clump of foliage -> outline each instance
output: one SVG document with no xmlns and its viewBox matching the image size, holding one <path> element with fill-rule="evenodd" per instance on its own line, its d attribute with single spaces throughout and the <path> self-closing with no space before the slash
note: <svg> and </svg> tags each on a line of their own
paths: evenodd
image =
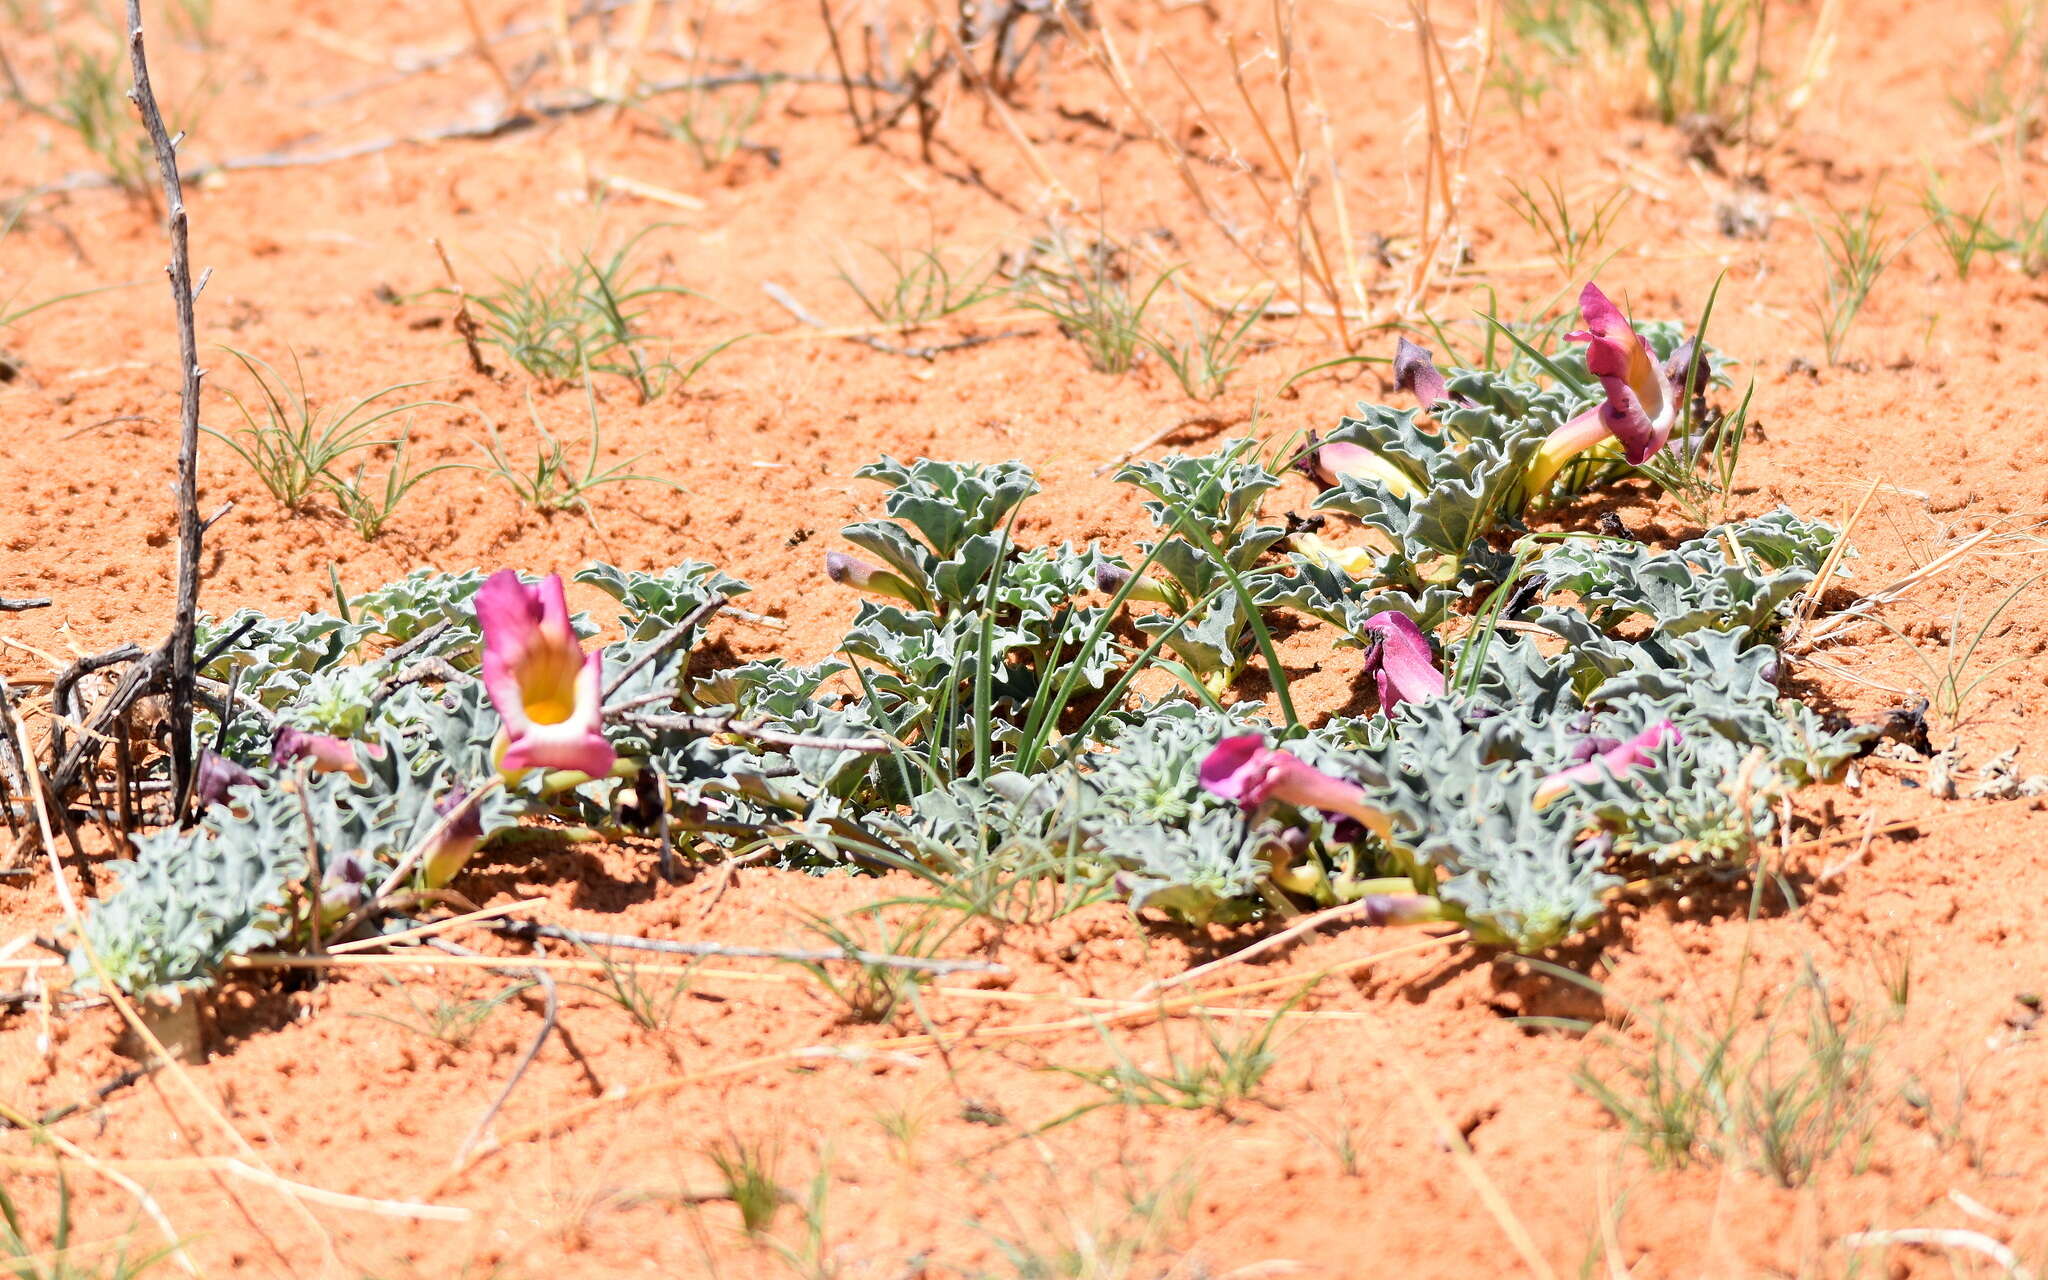
<svg viewBox="0 0 2048 1280">
<path fill-rule="evenodd" d="M 1836 531 L 1783 510 L 1715 524 L 1668 547 L 1576 531 L 1533 533 L 1529 514 L 1547 508 L 1571 526 L 1576 494 L 1620 482 L 1672 485 L 1707 454 L 1685 444 L 1720 421 L 1702 407 L 1718 361 L 1671 326 L 1635 326 L 1590 285 L 1583 298 L 1585 361 L 1532 346 L 1509 369 L 1437 371 L 1425 351 L 1404 342 L 1394 368 L 1419 408 L 1363 405 L 1298 458 L 1323 486 L 1317 534 L 1263 518 L 1281 475 L 1251 440 L 1125 467 L 1159 532 L 1122 555 L 1070 544 L 1021 546 L 1017 518 L 1040 484 L 1025 464 L 879 460 L 858 474 L 882 487 L 880 517 L 846 526 L 825 576 L 862 594 L 835 655 L 815 664 L 737 659 L 693 641 L 745 584 L 697 561 L 652 571 L 593 564 L 574 576 L 619 602 L 612 641 L 565 605 L 561 579 L 426 571 L 293 620 L 243 613 L 202 629 L 214 741 L 232 769 L 195 827 L 153 834 L 87 923 L 87 940 L 115 982 L 141 992 L 206 985 L 238 954 L 300 944 L 322 929 L 369 929 L 398 890 L 437 887 L 516 824 L 667 833 L 731 851 L 761 851 L 794 866 L 911 870 L 934 888 L 892 947 L 923 954 L 950 935 L 950 910 L 1012 919 L 1117 892 L 1137 907 L 1197 923 L 1359 901 L 1382 923 L 1453 922 L 1484 942 L 1539 952 L 1596 923 L 1626 880 L 1673 884 L 1750 865 L 1790 793 L 1839 773 L 1870 735 L 1823 719 L 1776 688 L 1780 630 L 1835 554 Z M 1359 706 L 1314 725 L 1297 716 L 1274 631 L 1319 622 L 1366 656 Z M 838 987 L 854 1016 L 884 1017 L 915 994 L 915 976 L 862 968 Z M 1256 666 L 1281 715 L 1239 696 Z M 851 958 L 862 948 L 843 922 L 820 931 Z"/>
</svg>

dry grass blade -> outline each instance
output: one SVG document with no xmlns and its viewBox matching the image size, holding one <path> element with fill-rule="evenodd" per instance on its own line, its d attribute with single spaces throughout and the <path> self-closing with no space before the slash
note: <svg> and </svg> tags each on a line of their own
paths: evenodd
<svg viewBox="0 0 2048 1280">
<path fill-rule="evenodd" d="M 1927 563 L 1880 589 L 1865 596 L 1850 607 L 1832 615 L 1809 629 L 1796 642 L 1785 645 L 1785 651 L 1792 654 L 1804 653 L 1838 636 L 1851 625 L 1867 620 L 1874 612 L 1896 601 L 1959 565 L 1986 542 L 2001 534 L 1995 526 L 1974 534 Z"/>
</svg>

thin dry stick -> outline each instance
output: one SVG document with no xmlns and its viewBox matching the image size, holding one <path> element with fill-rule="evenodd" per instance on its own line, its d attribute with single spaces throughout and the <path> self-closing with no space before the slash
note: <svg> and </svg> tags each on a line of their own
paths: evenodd
<svg viewBox="0 0 2048 1280">
<path fill-rule="evenodd" d="M 492 48 L 492 43 L 474 0 L 461 0 L 461 5 L 473 39 L 471 50 L 487 67 L 503 93 L 507 111 L 517 111 L 520 105 L 520 95 Z"/>
<path fill-rule="evenodd" d="M 159 169 L 167 213 L 170 259 L 167 268 L 177 319 L 182 381 L 177 490 L 179 531 L 174 620 L 169 641 L 169 721 L 174 813 L 184 815 L 193 777 L 194 650 L 196 630 L 201 524 L 196 497 L 200 386 L 204 371 L 198 364 L 194 302 L 188 243 L 189 222 L 177 164 L 176 141 L 169 136 L 150 82 L 139 0 L 126 0 L 130 59 L 134 80 L 130 94 L 150 138 Z"/>
<path fill-rule="evenodd" d="M 294 1204 L 304 1203 L 383 1216 L 429 1221 L 466 1222 L 472 1215 L 467 1208 L 352 1195 L 291 1180 L 241 1158 L 229 1156 L 196 1156 L 97 1160 L 102 1172 L 113 1173 L 127 1171 L 150 1174 L 188 1172 L 221 1173 L 278 1192 Z M 62 1168 L 62 1161 L 52 1157 L 0 1155 L 0 1166 L 28 1173 L 54 1173 Z M 57 1136 L 45 1133 L 55 1142 Z"/>
<path fill-rule="evenodd" d="M 482 356 L 479 341 L 481 327 L 467 308 L 467 296 L 445 248 L 439 238 L 430 238 L 429 242 L 442 262 L 456 300 L 455 328 L 463 340 L 473 372 L 487 377 L 494 376 L 495 372 Z"/>
<path fill-rule="evenodd" d="M 495 933 L 528 941 L 544 938 L 563 941 L 591 949 L 612 948 L 703 957 L 762 959 L 808 963 L 847 961 L 873 967 L 938 974 L 965 972 L 1004 973 L 1007 968 L 989 961 L 904 956 L 857 949 L 790 949 L 644 938 L 636 936 L 574 930 L 526 921 L 496 921 L 491 927 Z"/>
<path fill-rule="evenodd" d="M 1160 992 L 1195 981 L 1221 969 L 1245 962 L 1278 949 L 1329 924 L 1359 915 L 1370 915 L 1377 905 L 1371 896 L 1354 902 L 1342 904 L 1306 916 L 1287 928 L 1220 958 L 1191 968 L 1179 974 L 1150 982 L 1133 992 L 1130 999 L 1143 1000 Z"/>
<path fill-rule="evenodd" d="M 1838 534 L 1798 614 L 1793 631 L 1795 636 L 1809 627 L 1820 607 L 1826 584 L 1830 583 L 1848 549 L 1850 536 L 1884 482 L 1880 479 L 1873 479 L 1869 487 Z"/>
<path fill-rule="evenodd" d="M 544 990 L 545 1000 L 542 1024 L 528 1044 L 504 1085 L 457 1149 L 450 1161 L 451 1170 L 461 1167 L 513 1093 L 556 1026 L 559 1006 L 558 992 L 554 979 L 545 970 L 533 969 L 531 973 Z"/>
<path fill-rule="evenodd" d="M 491 907 L 431 922 L 400 931 L 336 944 L 327 948 L 327 955 L 342 955 L 389 946 L 403 942 L 415 942 L 465 926 L 527 909 L 547 906 L 549 899 L 536 897 L 517 899 Z"/>
</svg>

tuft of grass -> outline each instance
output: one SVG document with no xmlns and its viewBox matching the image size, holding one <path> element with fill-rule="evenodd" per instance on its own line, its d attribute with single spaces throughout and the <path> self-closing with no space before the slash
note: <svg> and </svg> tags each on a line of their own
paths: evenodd
<svg viewBox="0 0 2048 1280">
<path fill-rule="evenodd" d="M 586 948 L 598 963 L 604 984 L 575 984 L 614 1003 L 644 1030 L 660 1032 L 668 1027 L 682 998 L 690 992 L 697 962 L 694 958 L 685 966 L 686 972 L 673 976 L 664 974 L 669 980 L 665 983 L 650 984 L 642 980 L 639 967 L 628 961 L 619 963 L 603 950 Z"/>
<path fill-rule="evenodd" d="M 903 924 L 891 926 L 884 917 L 890 902 L 863 907 L 847 913 L 840 920 L 867 917 L 866 940 L 835 919 L 814 915 L 807 920 L 805 928 L 847 954 L 847 961 L 834 963 L 800 962 L 845 1009 L 850 1020 L 862 1023 L 882 1023 L 894 1017 L 932 975 L 928 972 L 859 960 L 860 952 L 915 958 L 932 958 L 971 916 L 927 908 L 911 915 Z M 950 925 L 944 918 L 953 915 Z"/>
<path fill-rule="evenodd" d="M 377 539 L 411 490 L 429 476 L 449 469 L 474 469 L 472 464 L 453 462 L 438 463 L 416 470 L 412 468 L 409 453 L 409 430 L 407 426 L 391 444 L 392 453 L 380 483 L 372 483 L 366 477 L 368 463 L 359 463 L 349 476 L 343 477 L 330 472 L 324 474 L 322 479 L 343 515 L 366 543 Z"/>
<path fill-rule="evenodd" d="M 248 464 L 273 497 L 288 510 L 299 510 L 316 489 L 329 483 L 334 468 L 352 453 L 398 443 L 395 438 L 378 438 L 372 434 L 378 423 L 397 414 L 445 402 L 417 401 L 375 408 L 378 401 L 424 383 L 399 383 L 354 400 L 338 412 L 325 412 L 306 391 L 303 369 L 293 352 L 295 390 L 274 367 L 258 357 L 225 347 L 255 379 L 260 395 L 255 411 L 231 388 L 227 393 L 243 419 L 243 425 L 225 432 L 206 425 L 201 429 L 223 442 Z"/>
<path fill-rule="evenodd" d="M 1964 91 L 1950 94 L 1949 103 L 1973 130 L 1990 134 L 2005 134 L 2023 144 L 2039 133 L 2043 103 L 2044 75 L 2048 75 L 2048 39 L 2043 38 L 2044 7 L 2039 0 L 2016 0 L 2002 9 L 1998 40 L 1988 56 L 1973 66 L 1971 75 L 1959 79 Z"/>
<path fill-rule="evenodd" d="M 530 980 L 518 981 L 487 997 L 452 1000 L 436 992 L 431 1004 L 423 1004 L 415 998 L 406 983 L 391 979 L 412 1010 L 412 1017 L 400 1017 L 379 1013 L 351 1011 L 348 1016 L 377 1020 L 415 1032 L 453 1048 L 464 1048 L 497 1010 L 535 984 Z"/>
<path fill-rule="evenodd" d="M 1249 331 L 1264 315 L 1272 300 L 1271 293 L 1253 302 L 1242 302 L 1207 318 L 1183 295 L 1189 333 L 1187 340 L 1171 340 L 1157 332 L 1144 333 L 1143 342 L 1169 368 L 1189 399 L 1212 400 L 1224 393 L 1230 376 L 1238 369 L 1247 350 Z"/>
<path fill-rule="evenodd" d="M 480 445 L 488 463 L 480 468 L 501 480 L 523 506 L 544 513 L 590 510 L 590 495 L 603 487 L 639 482 L 661 485 L 681 492 L 683 486 L 664 478 L 630 471 L 644 454 L 600 468 L 602 446 L 600 417 L 594 392 L 587 374 L 583 382 L 589 423 L 588 446 L 581 466 L 571 460 L 567 446 L 544 427 L 530 392 L 527 397 L 528 415 L 539 440 L 531 461 L 518 464 L 504 446 L 495 421 L 485 418 L 489 441 Z"/>
<path fill-rule="evenodd" d="M 750 1236 L 758 1237 L 770 1230 L 783 1205 L 793 1199 L 776 1178 L 781 1149 L 768 1139 L 752 1143 L 731 1136 L 709 1147 L 704 1153 L 718 1171 L 723 1183 L 723 1195 L 733 1203 L 740 1215 L 743 1230 Z"/>
<path fill-rule="evenodd" d="M 1517 105 L 1538 101 L 1551 85 L 1537 68 L 1544 61 L 1573 66 L 1594 63 L 1616 76 L 1643 76 L 1647 84 L 1646 111 L 1667 125 L 1698 116 L 1728 126 L 1749 110 L 1762 70 L 1743 56 L 1761 20 L 1762 0 L 1540 0 L 1506 0 L 1501 11 L 1506 26 L 1525 55 L 1520 61 L 1508 54 L 1503 82 Z"/>
<path fill-rule="evenodd" d="M 1965 215 L 1949 207 L 1937 177 L 1931 177 L 1921 191 L 1920 207 L 1929 219 L 1927 226 L 1934 234 L 1953 266 L 1959 281 L 1967 281 L 1974 263 L 1980 254 L 1997 252 L 2007 247 L 2010 242 L 1989 224 L 1989 214 L 1997 192 L 1989 193 L 1974 214 Z"/>
<path fill-rule="evenodd" d="M 169 1246 L 148 1253 L 131 1253 L 132 1233 L 117 1240 L 74 1243 L 74 1223 L 68 1178 L 60 1169 L 58 1177 L 56 1218 L 50 1227 L 48 1248 L 40 1247 L 29 1239 L 21 1210 L 4 1185 L 0 1183 L 0 1267 L 11 1280 L 137 1280 L 174 1252 Z"/>
<path fill-rule="evenodd" d="M 1618 186 L 1602 198 L 1577 206 L 1557 180 L 1545 175 L 1534 187 L 1512 178 L 1508 181 L 1514 195 L 1504 198 L 1512 212 L 1546 243 L 1546 250 L 1564 278 L 1578 279 L 1581 265 L 1596 255 L 1611 233 L 1616 219 L 1631 199 L 1629 190 Z"/>
<path fill-rule="evenodd" d="M 987 1237 L 1017 1280 L 1127 1280 L 1139 1276 L 1174 1274 L 1174 1268 L 1154 1269 L 1163 1255 L 1171 1253 L 1187 1223 L 1200 1183 L 1185 1170 L 1160 1180 L 1120 1162 L 1115 1184 L 1105 1189 L 1102 1174 L 1091 1168 L 1079 1179 L 1070 1167 L 1054 1167 L 1051 1157 L 1040 1151 L 1048 1179 L 1056 1191 L 1047 1210 L 1021 1220 L 1006 1198 L 998 1201 L 1010 1221 L 1002 1230 L 976 1218 L 969 1224 Z M 1206 1274 L 1196 1263 L 1194 1274 Z"/>
<path fill-rule="evenodd" d="M 1874 199 L 1858 208 L 1845 211 L 1830 204 L 1828 221 L 1813 228 L 1826 265 L 1822 296 L 1813 307 L 1829 365 L 1839 364 L 1843 345 L 1876 282 L 1906 242 L 1884 228 L 1885 208 Z"/>
<path fill-rule="evenodd" d="M 1103 1091 L 1104 1098 L 1083 1105 L 1042 1126 L 1042 1133 L 1104 1106 L 1157 1107 L 1184 1110 L 1209 1110 L 1230 1118 L 1233 1106 L 1255 1098 L 1265 1077 L 1277 1061 L 1274 1039 L 1295 1001 L 1291 1000 L 1255 1029 L 1239 1036 L 1223 1032 L 1206 1015 L 1197 1019 L 1203 1038 L 1193 1052 L 1182 1052 L 1167 1041 L 1163 1065 L 1142 1064 L 1105 1030 L 1097 1029 L 1113 1060 L 1107 1066 L 1096 1068 L 1057 1067 L 1053 1069 L 1086 1082 Z"/>
<path fill-rule="evenodd" d="M 733 86 L 735 92 L 745 96 L 737 108 L 730 103 L 727 95 L 713 90 L 689 94 L 682 114 L 672 118 L 658 115 L 654 117 L 663 129 L 686 146 L 702 169 L 708 172 L 722 167 L 743 150 L 761 148 L 749 141 L 749 135 L 759 121 L 772 87 L 767 81 L 757 85 Z"/>
<path fill-rule="evenodd" d="M 482 337 L 533 376 L 560 385 L 593 372 L 625 377 L 646 404 L 674 388 L 686 386 L 711 359 L 747 335 L 721 340 L 686 364 L 675 362 L 665 341 L 645 329 L 647 301 L 660 296 L 697 296 L 684 286 L 646 282 L 632 256 L 651 226 L 601 261 L 586 253 L 545 264 L 523 274 L 497 277 L 493 290 L 469 296 L 483 313 Z"/>
<path fill-rule="evenodd" d="M 1717 280 L 1692 331 L 1694 355 L 1676 389 L 1681 399 L 1680 417 L 1669 447 L 1640 468 L 1675 500 L 1691 520 L 1704 527 L 1727 521 L 1734 505 L 1735 484 L 1748 427 L 1747 418 L 1754 391 L 1753 380 L 1733 412 L 1708 405 L 1705 396 L 1714 378 L 1705 355 L 1707 333 L 1721 281 Z"/>
<path fill-rule="evenodd" d="M 1034 242 L 1034 264 L 1019 277 L 1020 305 L 1052 317 L 1064 335 L 1081 346 L 1091 367 L 1100 372 L 1120 374 L 1130 371 L 1146 347 L 1145 313 L 1173 272 L 1162 273 L 1140 292 L 1123 263 L 1125 254 L 1113 240 L 1102 234 L 1078 250 L 1065 228 L 1053 223 L 1050 235 Z M 1035 260 L 1050 257 L 1050 266 Z"/>
<path fill-rule="evenodd" d="M 2012 657 L 1975 670 L 1979 651 L 2004 613 L 2048 574 L 2037 574 L 2016 585 L 1965 638 L 1963 607 L 1959 602 L 1950 620 L 1942 661 L 1938 664 L 1908 640 L 1908 647 L 1930 677 L 1926 693 L 1930 711 L 1953 727 L 1961 723 L 1978 690 L 1995 674 L 2026 660 L 2023 656 Z M 1895 635 L 1901 634 L 1881 618 L 1876 619 Z"/>
<path fill-rule="evenodd" d="M 986 254 L 955 270 L 942 246 L 899 252 L 871 246 L 879 264 L 874 279 L 864 278 L 850 263 L 842 263 L 836 268 L 839 277 L 875 321 L 903 334 L 1008 294 L 1012 286 L 999 278 L 999 262 L 982 266 Z"/>
<path fill-rule="evenodd" d="M 1826 983 L 1809 967 L 1786 1000 L 1753 1032 L 1753 1019 L 1731 1010 L 1717 1021 L 1703 1023 L 1666 1005 L 1647 1018 L 1647 1046 L 1609 1045 L 1616 1059 L 1604 1072 L 1587 1063 L 1576 1073 L 1576 1082 L 1620 1123 L 1628 1138 L 1659 1168 L 1679 1168 L 1703 1161 L 1740 1162 L 1789 1188 L 1803 1184 L 1829 1159 L 1846 1150 L 1861 1152 L 1874 1125 L 1876 1033 L 1854 1013 L 1837 1015 Z M 1792 1030 L 1785 1023 L 1801 1013 L 1804 1025 Z"/>
</svg>

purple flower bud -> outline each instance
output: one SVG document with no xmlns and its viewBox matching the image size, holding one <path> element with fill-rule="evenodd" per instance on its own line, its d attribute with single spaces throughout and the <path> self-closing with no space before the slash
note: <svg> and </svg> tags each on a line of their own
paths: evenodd
<svg viewBox="0 0 2048 1280">
<path fill-rule="evenodd" d="M 1095 566 L 1094 575 L 1097 590 L 1112 597 L 1124 589 L 1125 584 L 1137 579 L 1125 598 L 1170 605 L 1171 600 L 1166 587 L 1148 576 L 1139 578 L 1132 570 L 1104 560 Z"/>
<path fill-rule="evenodd" d="M 322 881 L 319 907 L 323 928 L 337 924 L 364 902 L 369 863 L 358 851 L 348 851 L 331 858 L 326 865 Z"/>
<path fill-rule="evenodd" d="M 1393 362 L 1393 370 L 1398 388 L 1415 396 L 1422 407 L 1426 408 L 1449 398 L 1446 380 L 1434 365 L 1431 353 L 1403 336 L 1398 342 Z"/>
<path fill-rule="evenodd" d="M 1574 783 L 1593 782 L 1608 776 L 1616 776 L 1650 761 L 1655 750 L 1664 743 L 1682 741 L 1683 735 L 1668 718 L 1651 725 L 1633 738 L 1610 747 L 1584 762 L 1550 774 L 1539 782 L 1532 802 L 1539 809 L 1569 791 Z"/>
<path fill-rule="evenodd" d="M 231 789 L 241 786 L 265 787 L 265 783 L 246 768 L 210 749 L 202 749 L 197 762 L 194 777 L 194 793 L 202 807 L 209 807 L 229 800 Z"/>
<path fill-rule="evenodd" d="M 447 885 L 467 862 L 481 842 L 484 833 L 479 806 L 466 804 L 470 794 L 466 788 L 458 784 L 435 802 L 436 812 L 444 818 L 459 808 L 463 810 L 459 817 L 436 831 L 422 857 L 420 875 L 424 888 L 437 889 Z"/>
<path fill-rule="evenodd" d="M 364 774 L 355 752 L 355 743 L 350 739 L 304 731 L 288 725 L 280 725 L 275 732 L 272 745 L 272 768 L 282 768 L 301 760 L 310 760 L 318 772 L 344 773 L 359 782 L 364 780 Z M 368 745 L 365 750 L 374 758 L 381 757 L 382 749 Z"/>
<path fill-rule="evenodd" d="M 1365 899 L 1365 919 L 1369 924 L 1382 926 L 1395 925 L 1409 925 L 1439 922 L 1447 919 L 1443 903 L 1435 897 L 1423 894 L 1369 894 Z"/>
<path fill-rule="evenodd" d="M 832 551 L 827 553 L 825 560 L 826 574 L 831 581 L 860 590 L 893 597 L 917 607 L 923 606 L 920 598 L 900 576 L 881 567 L 842 552 Z"/>
</svg>

